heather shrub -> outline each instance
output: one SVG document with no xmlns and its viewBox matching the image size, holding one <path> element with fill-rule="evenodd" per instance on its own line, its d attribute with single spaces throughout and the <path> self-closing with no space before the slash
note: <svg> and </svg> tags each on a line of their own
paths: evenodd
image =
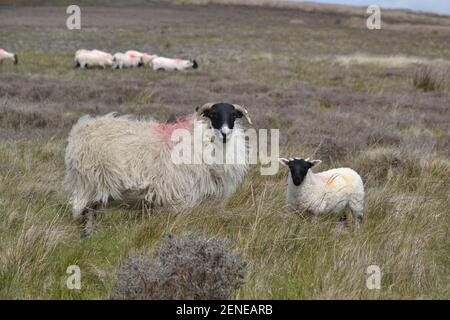
<svg viewBox="0 0 450 320">
<path fill-rule="evenodd" d="M 234 255 L 223 241 L 213 238 L 195 235 L 185 235 L 183 236 L 169 236 L 158 249 L 153 260 L 145 256 L 137 254 L 131 255 L 129 259 L 123 264 L 118 273 L 116 286 L 111 295 L 111 299 L 130 299 L 134 300 L 149 299 L 192 299 L 196 300 L 213 299 L 229 299 L 235 290 L 242 285 L 245 274 L 246 264 L 240 256 Z"/>
</svg>

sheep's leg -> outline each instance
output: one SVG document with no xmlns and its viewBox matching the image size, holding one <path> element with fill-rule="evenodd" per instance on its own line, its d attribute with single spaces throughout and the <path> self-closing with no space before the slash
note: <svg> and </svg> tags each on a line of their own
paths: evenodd
<svg viewBox="0 0 450 320">
<path fill-rule="evenodd" d="M 72 215 L 74 220 L 78 220 L 85 212 L 87 206 L 89 202 L 88 200 L 81 198 L 73 198 L 71 202 L 72 204 Z"/>
<path fill-rule="evenodd" d="M 98 204 L 96 204 L 91 207 L 86 209 L 84 215 L 85 213 L 85 223 L 84 227 L 85 235 L 88 236 L 92 234 L 93 233 L 96 222 L 96 218 L 97 214 L 96 213 L 96 209 L 98 208 Z"/>
</svg>

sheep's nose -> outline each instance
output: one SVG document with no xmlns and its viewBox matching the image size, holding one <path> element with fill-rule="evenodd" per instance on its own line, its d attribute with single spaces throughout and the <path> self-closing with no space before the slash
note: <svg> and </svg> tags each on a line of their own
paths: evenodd
<svg viewBox="0 0 450 320">
<path fill-rule="evenodd" d="M 223 136 L 227 136 L 231 133 L 231 129 L 227 126 L 223 126 L 220 131 L 221 132 Z"/>
</svg>

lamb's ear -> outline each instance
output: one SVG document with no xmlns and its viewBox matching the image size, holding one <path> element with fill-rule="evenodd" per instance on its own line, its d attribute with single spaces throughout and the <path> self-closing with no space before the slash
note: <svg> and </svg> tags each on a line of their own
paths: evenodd
<svg viewBox="0 0 450 320">
<path fill-rule="evenodd" d="M 313 165 L 311 166 L 314 167 L 322 163 L 322 161 L 320 160 L 312 160 L 309 162 Z"/>
<path fill-rule="evenodd" d="M 290 162 L 288 159 L 284 158 L 279 158 L 279 162 L 284 165 L 287 166 L 289 166 L 289 162 Z"/>
</svg>

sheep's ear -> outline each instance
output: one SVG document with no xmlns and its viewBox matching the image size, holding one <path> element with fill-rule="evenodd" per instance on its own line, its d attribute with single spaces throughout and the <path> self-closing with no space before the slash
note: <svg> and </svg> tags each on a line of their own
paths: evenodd
<svg viewBox="0 0 450 320">
<path fill-rule="evenodd" d="M 313 165 L 311 166 L 314 167 L 322 163 L 322 161 L 320 160 L 312 160 L 309 162 Z"/>
<path fill-rule="evenodd" d="M 289 162 L 290 162 L 288 159 L 284 158 L 279 158 L 279 162 L 284 165 L 287 166 L 289 166 Z"/>
</svg>

